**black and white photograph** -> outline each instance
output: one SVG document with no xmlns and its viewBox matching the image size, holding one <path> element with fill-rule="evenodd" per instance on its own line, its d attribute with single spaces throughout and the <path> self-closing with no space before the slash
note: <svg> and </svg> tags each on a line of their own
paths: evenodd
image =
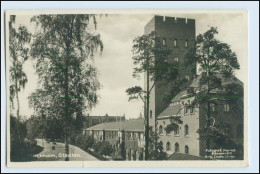
<svg viewBox="0 0 260 174">
<path fill-rule="evenodd" d="M 218 165 L 228 167 L 237 166 L 244 167 L 248 166 L 248 117 L 247 113 L 248 81 L 248 14 L 246 10 L 201 11 L 169 10 L 133 11 L 115 10 L 33 11 L 11 11 L 5 14 L 6 32 L 6 82 L 7 104 L 7 165 L 14 167 L 28 164 L 46 166 L 60 162 L 65 167 L 71 163 L 81 166 L 92 162 L 115 165 L 123 163 L 141 165 L 148 161 L 152 164 L 190 166 L 195 163 L 202 167 Z"/>
</svg>

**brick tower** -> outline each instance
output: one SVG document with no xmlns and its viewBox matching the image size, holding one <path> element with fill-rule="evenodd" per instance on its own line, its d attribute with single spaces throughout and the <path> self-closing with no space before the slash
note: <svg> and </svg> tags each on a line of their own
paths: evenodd
<svg viewBox="0 0 260 174">
<path fill-rule="evenodd" d="M 152 33 L 150 32 L 155 31 L 158 36 L 162 39 L 162 44 L 164 44 L 167 48 L 172 50 L 170 57 L 170 61 L 177 61 L 179 65 L 183 67 L 188 66 L 183 64 L 184 63 L 185 55 L 194 44 L 195 34 L 195 20 L 193 19 L 180 18 L 160 16 L 154 16 L 151 20 L 145 27 L 144 33 L 147 34 Z M 169 87 L 166 86 L 162 87 L 155 85 L 151 92 L 150 96 L 149 111 L 150 116 L 149 124 L 154 130 L 156 123 L 156 117 L 170 104 L 165 102 L 163 99 L 164 92 L 169 91 Z M 178 69 L 180 76 L 189 79 L 194 75 L 189 68 L 184 68 L 182 69 Z M 144 89 L 146 89 L 146 73 L 145 76 L 145 80 Z M 154 83 L 150 80 L 149 85 Z"/>
</svg>

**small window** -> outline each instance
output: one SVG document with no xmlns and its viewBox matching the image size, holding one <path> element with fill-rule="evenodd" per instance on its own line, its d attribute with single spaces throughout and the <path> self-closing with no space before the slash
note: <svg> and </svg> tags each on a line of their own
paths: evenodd
<svg viewBox="0 0 260 174">
<path fill-rule="evenodd" d="M 188 136 L 189 134 L 189 127 L 190 126 L 186 125 L 185 126 L 184 132 L 185 136 Z"/>
<path fill-rule="evenodd" d="M 178 64 L 179 60 L 177 56 L 175 59 L 174 57 L 174 62 L 177 62 Z"/>
<path fill-rule="evenodd" d="M 188 106 L 189 105 L 185 104 L 184 111 L 185 114 L 189 113 L 188 112 Z"/>
<path fill-rule="evenodd" d="M 174 18 L 174 23 L 177 23 L 177 17 Z"/>
<path fill-rule="evenodd" d="M 194 113 L 194 106 L 191 106 L 190 109 L 190 113 Z"/>
<path fill-rule="evenodd" d="M 188 154 L 189 154 L 189 148 L 186 144 L 185 149 L 185 153 Z"/>
<path fill-rule="evenodd" d="M 163 38 L 162 42 L 163 46 L 166 46 L 166 38 Z"/>
<path fill-rule="evenodd" d="M 188 40 L 185 40 L 185 48 L 188 48 Z"/>
<path fill-rule="evenodd" d="M 162 125 L 160 125 L 159 130 L 159 134 L 162 135 L 163 133 L 163 129 Z"/>
<path fill-rule="evenodd" d="M 179 127 L 178 125 L 174 131 L 174 135 L 176 136 L 179 135 Z"/>
<path fill-rule="evenodd" d="M 150 110 L 150 117 L 152 120 L 152 110 Z"/>
<path fill-rule="evenodd" d="M 224 105 L 224 110 L 225 112 L 229 112 L 230 110 L 229 104 L 227 103 L 225 104 Z"/>
<path fill-rule="evenodd" d="M 179 152 L 179 144 L 177 143 L 175 143 L 175 152 Z"/>
<path fill-rule="evenodd" d="M 167 142 L 166 145 L 166 151 L 170 151 L 171 149 L 171 147 L 170 142 Z"/>
<path fill-rule="evenodd" d="M 214 103 L 210 103 L 210 105 L 211 111 L 215 112 L 216 111 L 215 104 Z"/>
<path fill-rule="evenodd" d="M 174 47 L 177 47 L 177 39 L 174 39 Z"/>
<path fill-rule="evenodd" d="M 189 82 L 190 77 L 189 79 L 189 75 L 186 75 L 185 77 Z"/>
</svg>

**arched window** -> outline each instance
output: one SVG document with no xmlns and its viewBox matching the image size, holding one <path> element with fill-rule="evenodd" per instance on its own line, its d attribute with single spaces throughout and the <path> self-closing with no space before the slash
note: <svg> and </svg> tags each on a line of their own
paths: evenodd
<svg viewBox="0 0 260 174">
<path fill-rule="evenodd" d="M 185 153 L 188 154 L 189 154 L 189 148 L 186 144 L 185 149 Z"/>
<path fill-rule="evenodd" d="M 185 78 L 189 81 L 190 78 L 189 75 L 185 75 Z"/>
<path fill-rule="evenodd" d="M 174 131 L 174 135 L 176 136 L 179 135 L 179 126 L 177 126 Z"/>
<path fill-rule="evenodd" d="M 175 57 L 174 60 L 174 62 L 178 62 L 179 61 L 178 57 Z"/>
<path fill-rule="evenodd" d="M 175 143 L 175 152 L 179 152 L 179 144 L 177 143 Z"/>
<path fill-rule="evenodd" d="M 186 123 L 184 130 L 185 137 L 186 136 L 190 135 L 189 134 L 189 127 Z"/>
<path fill-rule="evenodd" d="M 215 112 L 215 104 L 214 103 L 210 103 L 210 107 L 212 112 Z"/>
<path fill-rule="evenodd" d="M 225 112 L 229 112 L 230 110 L 229 104 L 227 103 L 225 104 L 224 105 L 224 110 Z"/>
<path fill-rule="evenodd" d="M 184 111 L 185 114 L 189 113 L 188 112 L 188 106 L 189 105 L 185 104 Z"/>
<path fill-rule="evenodd" d="M 190 109 L 190 113 L 193 113 L 194 111 L 194 106 L 191 106 Z"/>
<path fill-rule="evenodd" d="M 159 134 L 162 135 L 163 133 L 163 129 L 162 125 L 160 125 L 159 130 Z"/>
<path fill-rule="evenodd" d="M 185 48 L 188 48 L 188 40 L 185 40 Z"/>
<path fill-rule="evenodd" d="M 166 46 L 166 38 L 163 38 L 162 43 L 163 46 Z"/>
<path fill-rule="evenodd" d="M 167 142 L 166 145 L 166 151 L 170 151 L 171 149 L 171 147 L 170 142 Z"/>
<path fill-rule="evenodd" d="M 177 47 L 177 39 L 174 39 L 174 47 Z"/>
<path fill-rule="evenodd" d="M 152 110 L 150 110 L 150 118 L 152 118 Z"/>
</svg>

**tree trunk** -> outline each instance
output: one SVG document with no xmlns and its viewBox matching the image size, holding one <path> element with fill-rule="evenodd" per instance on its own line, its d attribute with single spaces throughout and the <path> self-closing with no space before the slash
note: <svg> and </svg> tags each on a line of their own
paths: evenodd
<svg viewBox="0 0 260 174">
<path fill-rule="evenodd" d="M 211 115 L 210 111 L 211 107 L 210 109 L 210 100 L 209 102 L 210 98 L 207 103 L 207 124 L 206 122 L 207 127 L 206 125 L 207 129 L 205 130 L 208 130 L 210 126 L 210 113 Z M 206 147 L 209 151 L 210 147 L 210 141 L 209 137 L 207 137 L 206 142 Z M 209 79 L 207 79 L 207 85 L 208 87 L 207 92 L 208 97 L 210 93 L 210 84 Z M 208 68 L 207 66 L 207 78 L 209 78 L 210 75 L 209 64 L 207 64 Z M 208 49 L 208 53 L 209 55 L 209 51 Z"/>
<path fill-rule="evenodd" d="M 149 146 L 149 96 L 150 98 L 149 89 L 149 68 L 147 68 L 147 86 L 146 93 L 147 95 L 146 100 L 147 98 L 146 105 L 146 118 L 145 133 L 145 160 L 148 160 L 149 158 L 148 156 L 149 152 L 149 148 L 148 150 Z M 147 67 L 149 67 L 149 62 L 147 57 Z"/>
<path fill-rule="evenodd" d="M 17 103 L 17 128 L 19 141 L 21 139 L 20 130 L 20 115 L 19 114 L 20 106 L 18 93 L 17 80 L 16 78 L 15 86 L 16 90 L 15 88 Z"/>
<path fill-rule="evenodd" d="M 69 139 L 69 111 L 68 109 L 69 105 L 68 90 L 69 86 L 67 85 L 69 85 L 68 80 L 68 67 L 69 51 L 69 47 L 68 45 L 66 52 L 65 73 L 65 152 L 66 156 L 65 161 L 69 161 L 69 156 L 68 158 L 69 152 L 69 141 L 68 143 Z"/>
</svg>

